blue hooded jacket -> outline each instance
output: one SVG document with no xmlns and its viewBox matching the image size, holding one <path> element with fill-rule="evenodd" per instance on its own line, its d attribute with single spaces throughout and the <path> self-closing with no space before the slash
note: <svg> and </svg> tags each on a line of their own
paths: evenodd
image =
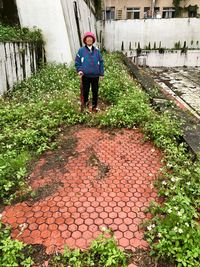
<svg viewBox="0 0 200 267">
<path fill-rule="evenodd" d="M 75 63 L 75 65 L 77 72 L 82 71 L 86 77 L 95 77 L 104 76 L 104 64 L 103 59 L 99 50 L 93 46 L 91 50 L 86 46 L 80 48 L 76 56 Z"/>
</svg>

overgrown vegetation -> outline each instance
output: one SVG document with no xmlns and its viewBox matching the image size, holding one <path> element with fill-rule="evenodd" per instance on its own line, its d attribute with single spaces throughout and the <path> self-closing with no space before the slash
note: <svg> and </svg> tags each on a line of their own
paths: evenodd
<svg viewBox="0 0 200 267">
<path fill-rule="evenodd" d="M 183 10 L 183 9 L 180 5 L 182 0 L 173 0 L 173 2 L 172 2 L 175 9 L 175 17 L 180 17 Z"/>
<path fill-rule="evenodd" d="M 6 26 L 0 24 L 0 42 L 16 42 L 20 41 L 33 42 L 43 42 L 43 40 L 41 32 L 39 29 L 33 29 L 16 27 Z"/>
<path fill-rule="evenodd" d="M 116 240 L 111 230 L 107 229 L 102 229 L 103 231 L 92 243 L 88 250 L 82 251 L 79 249 L 74 250 L 70 250 L 66 247 L 63 254 L 55 257 L 50 264 L 53 267 L 58 267 L 56 266 L 62 267 L 66 266 L 73 267 L 93 267 L 91 266 L 100 267 L 127 267 L 127 261 L 126 254 L 117 247 Z"/>
<path fill-rule="evenodd" d="M 99 116 L 99 122 L 101 126 L 122 127 L 126 127 L 131 128 L 135 126 L 141 127 L 148 138 L 154 141 L 155 144 L 164 151 L 164 166 L 161 171 L 160 179 L 157 183 L 159 190 L 159 195 L 163 197 L 164 201 L 162 204 L 152 203 L 150 210 L 153 215 L 152 220 L 148 221 L 146 225 L 146 236 L 151 248 L 151 254 L 157 257 L 165 257 L 176 262 L 178 267 L 183 266 L 200 266 L 200 248 L 199 244 L 200 236 L 200 226 L 198 222 L 199 216 L 198 212 L 200 204 L 200 185 L 199 181 L 200 169 L 199 161 L 193 162 L 193 158 L 188 151 L 185 143 L 181 141 L 182 132 L 180 129 L 180 122 L 176 119 L 176 115 L 168 111 L 161 113 L 156 113 L 150 106 L 148 97 L 129 77 L 126 70 L 122 64 L 119 55 L 110 55 L 107 61 L 106 71 L 109 78 L 101 87 L 101 91 L 106 100 L 115 104 L 104 114 Z"/>
<path fill-rule="evenodd" d="M 101 14 L 102 16 L 101 12 L 102 14 L 102 1 L 100 0 L 95 0 L 94 2 L 96 13 L 97 18 L 100 19 L 101 19 Z"/>
<path fill-rule="evenodd" d="M 33 265 L 33 261 L 30 257 L 26 257 L 24 253 L 23 254 L 23 249 L 27 246 L 23 244 L 23 243 L 16 240 L 12 240 L 10 236 L 10 229 L 5 227 L 0 220 L 0 266 L 18 266 L 29 267 Z"/>
<path fill-rule="evenodd" d="M 199 181 L 200 165 L 198 161 L 194 162 L 181 138 L 180 122 L 178 122 L 175 115 L 168 111 L 156 113 L 150 104 L 149 97 L 142 91 L 140 87 L 129 75 L 126 68 L 123 64 L 120 54 L 104 55 L 106 68 L 105 79 L 101 84 L 100 97 L 111 105 L 106 112 L 93 115 L 80 114 L 78 102 L 79 90 L 79 81 L 73 68 L 68 69 L 64 66 L 46 66 L 35 76 L 16 86 L 12 94 L 0 102 L 1 129 L 0 140 L 0 195 L 6 202 L 14 197 L 16 189 L 24 185 L 27 171 L 27 164 L 34 155 L 38 155 L 47 149 L 55 147 L 55 139 L 62 126 L 85 122 L 93 126 L 97 125 L 103 127 L 141 127 L 147 138 L 153 140 L 157 147 L 161 148 L 165 156 L 160 178 L 157 183 L 159 193 L 164 199 L 163 204 L 152 203 L 150 210 L 153 215 L 152 219 L 146 223 L 146 236 L 151 248 L 151 254 L 157 257 L 166 257 L 177 263 L 177 266 L 198 267 L 200 256 L 200 226 L 198 222 L 199 216 L 198 211 L 200 203 L 200 185 Z M 58 260 L 63 264 L 67 263 L 71 266 L 84 266 L 89 260 L 93 261 L 94 252 L 84 254 L 79 251 L 71 252 L 67 251 Z M 114 243 L 108 240 L 108 248 L 102 254 L 107 253 Z M 119 251 L 111 249 L 115 254 L 119 255 L 119 259 L 123 258 Z M 119 266 L 117 265 L 98 265 L 102 266 Z M 77 265 L 72 261 L 76 258 Z"/>
<path fill-rule="evenodd" d="M 5 202 L 9 202 L 15 197 L 15 193 L 18 188 L 22 188 L 25 184 L 24 178 L 27 173 L 27 165 L 31 158 L 42 153 L 44 151 L 55 146 L 54 140 L 62 124 L 70 125 L 82 122 L 85 116 L 79 113 L 78 106 L 79 82 L 76 76 L 74 69 L 68 69 L 64 65 L 57 66 L 49 65 L 44 68 L 35 76 L 15 86 L 13 93 L 9 95 L 5 98 L 0 100 L 0 114 L 1 120 L 0 127 L 1 131 L 0 136 L 0 196 Z"/>
</svg>

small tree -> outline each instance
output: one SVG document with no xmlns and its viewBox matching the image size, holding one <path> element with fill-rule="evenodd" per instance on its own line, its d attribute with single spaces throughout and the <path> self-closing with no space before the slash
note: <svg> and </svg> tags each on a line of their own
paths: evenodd
<svg viewBox="0 0 200 267">
<path fill-rule="evenodd" d="M 95 0 L 94 3 L 95 8 L 97 16 L 98 19 L 102 19 L 101 18 L 102 9 L 101 0 Z"/>
<path fill-rule="evenodd" d="M 182 0 L 173 0 L 173 5 L 175 9 L 175 17 L 180 17 L 181 15 L 181 13 L 183 9 L 180 5 L 180 4 Z"/>
</svg>

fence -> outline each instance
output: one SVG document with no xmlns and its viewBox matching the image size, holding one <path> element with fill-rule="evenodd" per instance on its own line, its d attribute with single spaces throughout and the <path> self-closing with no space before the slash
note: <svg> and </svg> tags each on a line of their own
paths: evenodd
<svg viewBox="0 0 200 267">
<path fill-rule="evenodd" d="M 41 44 L 24 42 L 2 42 L 0 45 L 0 96 L 9 91 L 12 90 L 14 84 L 23 80 L 29 77 L 36 72 L 40 64 L 45 61 L 45 55 L 43 47 Z"/>
</svg>

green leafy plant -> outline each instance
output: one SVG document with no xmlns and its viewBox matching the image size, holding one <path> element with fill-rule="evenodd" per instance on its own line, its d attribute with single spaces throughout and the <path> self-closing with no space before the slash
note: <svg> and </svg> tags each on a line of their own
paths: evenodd
<svg viewBox="0 0 200 267">
<path fill-rule="evenodd" d="M 175 9 L 175 17 L 180 17 L 183 9 L 180 5 L 182 0 L 173 0 L 173 2 L 172 2 Z"/>
<path fill-rule="evenodd" d="M 60 255 L 54 258 L 52 264 L 54 266 L 63 266 L 76 267 L 93 267 L 91 266 L 100 267 L 127 267 L 127 255 L 117 247 L 117 243 L 112 231 L 110 229 L 102 228 L 102 234 L 98 236 L 96 240 L 92 241 L 92 243 L 89 249 L 85 251 L 81 251 L 80 249 L 70 250 L 66 247 L 63 255 Z"/>
<path fill-rule="evenodd" d="M 198 217 L 196 210 L 192 206 L 191 200 L 187 197 L 178 192 L 177 194 L 165 202 L 163 206 L 155 204 L 151 207 L 153 214 L 156 210 L 156 214 L 151 222 L 148 224 L 146 234 L 147 240 L 151 246 L 152 250 L 151 254 L 161 257 L 168 257 L 175 260 L 177 262 L 177 266 L 189 266 L 187 267 L 195 266 L 199 266 L 199 261 L 200 249 L 199 245 L 200 235 L 200 227 L 196 220 Z"/>
<path fill-rule="evenodd" d="M 199 181 L 200 169 L 200 165 L 199 161 L 193 162 L 192 156 L 188 151 L 186 144 L 182 140 L 181 122 L 172 111 L 167 111 L 160 113 L 155 112 L 150 105 L 148 97 L 143 93 L 138 85 L 127 76 L 120 61 L 120 55 L 116 53 L 117 60 L 111 55 L 109 59 L 109 82 L 115 86 L 107 87 L 108 91 L 104 94 L 104 86 L 103 89 L 103 97 L 108 98 L 114 103 L 107 112 L 98 118 L 100 125 L 110 127 L 126 127 L 131 128 L 135 126 L 141 126 L 147 138 L 153 140 L 157 147 L 162 148 L 164 155 L 163 163 L 164 165 L 161 171 L 160 178 L 157 182 L 157 186 L 159 191 L 159 195 L 164 198 L 164 202 L 160 205 L 156 204 L 151 206 L 150 211 L 154 217 L 147 222 L 146 236 L 151 248 L 151 254 L 159 258 L 164 257 L 174 261 L 179 267 L 190 266 L 199 266 L 200 251 L 199 250 L 199 232 L 198 213 L 200 202 L 200 186 Z M 117 77 L 112 75 L 112 73 L 124 73 Z M 110 94 L 114 90 L 113 100 Z M 123 77 L 123 82 L 120 78 Z"/>
<path fill-rule="evenodd" d="M 79 92 L 79 82 L 74 69 L 66 67 L 62 65 L 48 65 L 34 76 L 20 83 L 15 86 L 13 92 L 8 94 L 5 98 L 0 100 L 0 113 L 1 119 L 0 126 L 1 130 L 0 139 L 0 197 L 7 203 L 15 197 L 16 190 L 25 186 L 25 177 L 27 173 L 28 163 L 32 157 L 40 154 L 46 150 L 51 148 L 57 135 L 61 129 L 62 125 L 71 125 L 85 121 L 85 115 L 79 113 L 79 105 L 77 100 Z"/>
<path fill-rule="evenodd" d="M 101 18 L 102 10 L 102 4 L 101 0 L 98 0 L 94 1 L 95 8 L 97 17 L 97 19 L 100 19 Z"/>
<path fill-rule="evenodd" d="M 43 39 L 41 31 L 38 29 L 33 29 L 16 27 L 6 26 L 0 24 L 0 42 L 4 42 L 8 41 L 9 42 L 23 41 L 30 42 L 28 41 L 37 42 L 43 43 Z"/>
<path fill-rule="evenodd" d="M 105 112 L 92 116 L 79 113 L 79 81 L 73 68 L 68 68 L 62 65 L 47 65 L 36 75 L 16 86 L 13 93 L 0 100 L 0 115 L 1 119 L 0 126 L 0 197 L 7 201 L 13 198 L 16 190 L 24 186 L 27 173 L 27 164 L 34 155 L 39 155 L 47 149 L 51 149 L 55 143 L 57 134 L 61 131 L 63 125 L 71 125 L 85 122 L 92 126 L 97 125 L 103 127 L 141 127 L 147 139 L 151 139 L 163 152 L 163 166 L 157 184 L 159 194 L 163 199 L 163 203 L 150 206 L 153 217 L 147 224 L 146 236 L 151 248 L 151 254 L 157 257 L 167 257 L 177 263 L 179 267 L 192 266 L 198 267 L 200 255 L 199 246 L 199 233 L 198 214 L 200 202 L 200 186 L 199 182 L 200 170 L 200 161 L 194 161 L 182 139 L 181 123 L 171 111 L 157 113 L 150 104 L 149 96 L 143 92 L 139 84 L 131 78 L 123 61 L 123 56 L 119 53 L 112 54 L 104 54 L 105 64 L 105 79 L 100 85 L 100 99 L 110 104 Z M 77 250 L 73 252 L 66 250 L 64 258 L 60 256 L 60 261 L 64 266 L 71 261 L 70 266 L 124 266 L 124 257 L 117 249 L 112 234 L 110 239 L 106 240 L 102 237 L 93 243 L 88 253 Z M 156 93 L 160 89 L 156 88 Z"/>
<path fill-rule="evenodd" d="M 181 48 L 181 44 L 179 40 L 178 42 L 175 43 L 175 49 L 180 49 Z"/>
<path fill-rule="evenodd" d="M 10 236 L 10 229 L 6 228 L 5 227 L 0 220 L 0 266 L 19 266 L 30 267 L 34 264 L 31 258 L 26 256 L 23 252 L 23 249 L 27 246 L 23 244 L 23 243 L 16 240 L 12 240 Z"/>
</svg>

